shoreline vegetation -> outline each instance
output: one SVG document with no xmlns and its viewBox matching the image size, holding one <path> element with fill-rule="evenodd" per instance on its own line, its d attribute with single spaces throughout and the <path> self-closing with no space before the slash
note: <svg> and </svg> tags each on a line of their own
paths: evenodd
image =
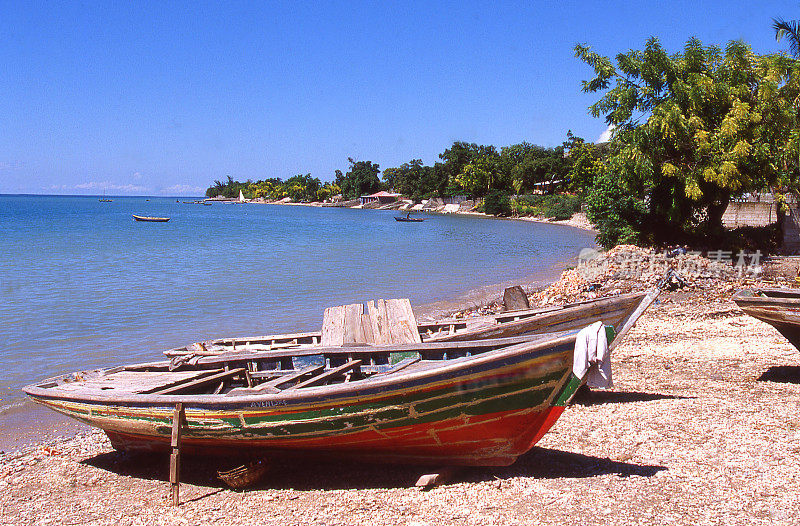
<svg viewBox="0 0 800 526">
<path fill-rule="evenodd" d="M 798 354 L 772 327 L 744 315 L 730 300 L 732 290 L 759 282 L 782 283 L 795 279 L 796 263 L 790 260 L 767 263 L 758 271 L 739 276 L 733 267 L 689 253 L 665 260 L 656 251 L 624 245 L 566 272 L 546 289 L 527 291 L 532 304 L 545 306 L 646 289 L 669 267 L 689 269 L 684 287 L 664 293 L 612 355 L 616 388 L 610 391 L 580 393 L 559 421 L 534 450 L 508 468 L 476 468 L 460 471 L 445 485 L 423 493 L 412 485 L 425 468 L 298 461 L 272 464 L 259 484 L 243 492 L 227 489 L 216 476 L 217 465 L 207 459 L 184 458 L 181 507 L 171 508 L 165 456 L 114 452 L 104 434 L 94 430 L 0 455 L 0 508 L 17 523 L 171 524 L 208 523 L 231 525 L 258 523 L 283 524 L 374 522 L 378 524 L 496 523 L 501 524 L 563 524 L 579 513 L 584 524 L 628 524 L 664 520 L 689 525 L 699 521 L 738 522 L 743 511 L 772 523 L 788 523 L 800 513 L 800 497 L 790 489 L 797 484 L 800 466 L 790 453 L 796 446 L 796 408 L 800 400 L 800 381 L 796 373 Z M 482 310 L 474 307 L 457 315 L 470 317 Z M 491 311 L 500 306 L 488 304 L 481 309 Z"/>
<path fill-rule="evenodd" d="M 245 201 L 244 204 L 254 204 L 317 207 L 330 207 L 359 209 L 396 210 L 404 212 L 421 212 L 433 214 L 446 214 L 467 215 L 487 217 L 498 217 L 474 209 L 454 208 L 449 208 L 444 204 L 435 205 L 425 208 L 425 202 L 416 206 L 406 201 L 400 201 L 382 206 L 372 206 L 366 207 L 354 201 L 333 203 L 328 203 L 316 201 L 308 202 L 297 202 L 285 199 L 277 200 L 254 199 Z M 585 213 L 577 211 L 570 214 L 568 218 L 557 218 L 540 215 L 515 215 L 499 217 L 503 219 L 517 220 L 568 226 L 588 231 L 598 232 L 588 219 Z M 216 201 L 227 202 L 233 201 L 211 198 L 206 200 L 212 202 Z"/>
</svg>

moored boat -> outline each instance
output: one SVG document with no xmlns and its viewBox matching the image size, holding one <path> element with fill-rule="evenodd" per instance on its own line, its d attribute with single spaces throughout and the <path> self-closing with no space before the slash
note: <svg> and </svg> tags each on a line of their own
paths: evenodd
<svg viewBox="0 0 800 526">
<path fill-rule="evenodd" d="M 584 380 L 587 366 L 576 347 L 577 330 L 564 332 L 462 342 L 436 342 L 381 346 L 360 345 L 255 351 L 234 351 L 190 360 L 153 362 L 63 375 L 25 388 L 25 392 L 36 402 L 105 431 L 117 449 L 170 450 L 174 414 L 184 414 L 181 447 L 187 452 L 210 454 L 295 452 L 334 453 L 373 461 L 473 465 L 508 465 L 528 450 L 550 429 Z M 615 326 L 602 331 L 615 346 L 656 296 L 658 291 L 648 294 Z"/>
<path fill-rule="evenodd" d="M 167 222 L 171 219 L 168 217 L 157 217 L 143 216 L 131 215 L 135 221 L 146 222 Z"/>
<path fill-rule="evenodd" d="M 747 314 L 773 326 L 796 348 L 800 350 L 800 289 L 762 288 L 740 290 L 733 297 L 733 301 Z"/>
</svg>

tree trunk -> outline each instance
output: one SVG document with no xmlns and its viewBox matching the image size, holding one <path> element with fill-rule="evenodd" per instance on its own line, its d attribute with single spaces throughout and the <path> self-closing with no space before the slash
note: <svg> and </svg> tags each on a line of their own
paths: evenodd
<svg viewBox="0 0 800 526">
<path fill-rule="evenodd" d="M 710 232 L 711 231 L 719 231 L 723 230 L 722 218 L 730 202 L 730 192 L 720 192 L 718 198 L 709 204 L 707 208 L 707 219 Z"/>
</svg>

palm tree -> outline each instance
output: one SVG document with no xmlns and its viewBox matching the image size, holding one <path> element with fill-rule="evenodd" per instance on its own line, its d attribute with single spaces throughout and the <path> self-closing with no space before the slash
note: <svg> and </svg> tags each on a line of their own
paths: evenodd
<svg viewBox="0 0 800 526">
<path fill-rule="evenodd" d="M 773 28 L 775 31 L 776 40 L 781 41 L 783 37 L 786 37 L 789 41 L 790 52 L 796 57 L 800 57 L 800 22 L 796 20 L 790 21 L 786 21 L 782 19 L 773 19 Z"/>
</svg>

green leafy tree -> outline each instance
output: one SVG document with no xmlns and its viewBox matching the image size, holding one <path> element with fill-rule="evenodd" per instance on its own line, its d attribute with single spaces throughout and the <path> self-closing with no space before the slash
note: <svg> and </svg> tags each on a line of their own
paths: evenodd
<svg viewBox="0 0 800 526">
<path fill-rule="evenodd" d="M 492 190 L 485 198 L 483 204 L 483 211 L 487 214 L 494 215 L 502 217 L 511 215 L 512 211 L 511 203 L 508 195 L 498 190 Z"/>
<path fill-rule="evenodd" d="M 568 188 L 572 191 L 584 196 L 586 192 L 593 187 L 595 179 L 600 174 L 602 163 L 602 156 L 601 152 L 602 148 L 594 144 L 585 142 L 582 138 L 576 137 L 568 130 L 567 139 L 562 146 L 567 153 L 570 161 L 566 175 L 568 182 Z"/>
<path fill-rule="evenodd" d="M 732 196 L 769 186 L 794 184 L 797 179 L 797 159 L 800 148 L 795 106 L 800 90 L 797 61 L 784 55 L 756 55 L 744 42 L 732 41 L 723 50 L 716 46 L 704 47 L 697 38 L 689 39 L 681 53 L 669 55 L 655 38 L 650 38 L 643 51 L 633 50 L 617 55 L 616 64 L 583 45 L 576 45 L 575 56 L 593 68 L 595 77 L 582 83 L 584 92 L 604 92 L 602 98 L 590 107 L 590 113 L 616 127 L 604 168 L 606 179 L 592 192 L 613 191 L 609 195 L 629 195 L 647 209 L 640 224 L 622 213 L 619 220 L 631 220 L 627 228 L 639 230 L 641 243 L 664 243 L 722 231 L 721 217 Z"/>
<path fill-rule="evenodd" d="M 441 166 L 441 174 L 446 177 L 447 185 L 443 195 L 465 194 L 471 196 L 484 196 L 490 189 L 501 185 L 500 157 L 495 147 L 461 142 L 455 142 L 452 146 L 439 156 L 444 162 Z"/>
<path fill-rule="evenodd" d="M 348 199 L 356 198 L 362 195 L 366 195 L 377 192 L 381 189 L 381 184 L 378 175 L 380 171 L 378 164 L 374 164 L 370 161 L 356 161 L 352 158 L 348 158 L 350 165 L 350 170 L 345 174 L 338 170 L 336 172 L 336 184 L 341 188 L 343 196 Z"/>
</svg>

